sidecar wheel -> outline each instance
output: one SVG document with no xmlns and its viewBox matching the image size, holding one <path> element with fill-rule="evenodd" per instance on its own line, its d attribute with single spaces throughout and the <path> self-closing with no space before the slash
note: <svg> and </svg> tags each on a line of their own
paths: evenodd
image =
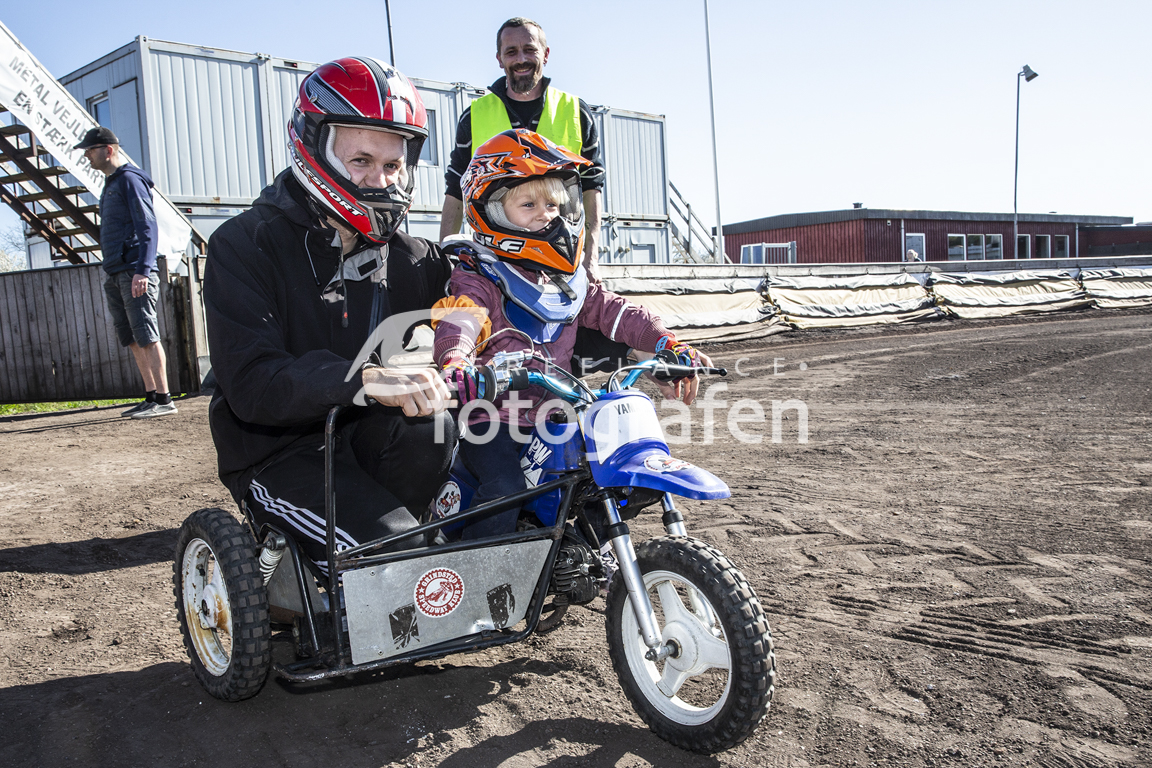
<svg viewBox="0 0 1152 768">
<path fill-rule="evenodd" d="M 271 664 L 270 625 L 267 597 L 252 535 L 227 511 L 209 508 L 194 512 L 182 526 L 177 544 L 174 566 L 174 590 L 179 621 L 184 643 L 195 676 L 209 694 L 221 700 L 240 701 L 258 693 L 266 681 Z"/>
<path fill-rule="evenodd" d="M 692 538 L 663 537 L 647 541 L 637 549 L 638 561 L 664 643 L 674 642 L 679 652 L 660 662 L 649 661 L 629 595 L 619 575 L 614 579 L 607 600 L 607 626 L 609 654 L 624 691 L 637 713 L 655 734 L 681 748 L 709 755 L 735 746 L 745 741 L 765 714 L 773 694 L 776 671 L 774 649 L 767 620 L 753 590 L 739 570 L 719 551 Z"/>
</svg>

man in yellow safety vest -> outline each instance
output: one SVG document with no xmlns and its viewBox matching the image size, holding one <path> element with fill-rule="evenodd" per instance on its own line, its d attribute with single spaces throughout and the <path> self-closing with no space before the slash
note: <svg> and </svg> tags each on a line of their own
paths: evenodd
<svg viewBox="0 0 1152 768">
<path fill-rule="evenodd" d="M 463 208 L 460 179 L 476 148 L 499 133 L 512 128 L 529 128 L 587 159 L 593 164 L 580 173 L 587 228 L 583 262 L 593 280 L 598 280 L 597 262 L 602 212 L 601 192 L 605 178 L 596 126 L 591 111 L 582 99 L 553 87 L 543 73 L 549 52 L 544 31 L 536 22 L 518 16 L 505 22 L 497 33 L 497 61 L 506 74 L 490 86 L 489 93 L 478 99 L 462 115 L 457 127 L 456 145 L 450 158 L 440 232 L 441 239 L 461 231 Z"/>
</svg>

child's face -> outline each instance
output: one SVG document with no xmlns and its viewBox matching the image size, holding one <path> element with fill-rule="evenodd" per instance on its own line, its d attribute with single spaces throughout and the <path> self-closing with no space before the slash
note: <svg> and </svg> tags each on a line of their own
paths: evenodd
<svg viewBox="0 0 1152 768">
<path fill-rule="evenodd" d="M 540 231 L 559 215 L 559 206 L 540 192 L 531 192 L 522 186 L 511 190 L 505 202 L 505 213 L 509 221 L 513 224 L 531 231 Z"/>
</svg>

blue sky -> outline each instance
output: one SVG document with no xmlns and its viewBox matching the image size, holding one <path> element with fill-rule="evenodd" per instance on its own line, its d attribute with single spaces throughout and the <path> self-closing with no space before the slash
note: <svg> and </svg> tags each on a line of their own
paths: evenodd
<svg viewBox="0 0 1152 768">
<path fill-rule="evenodd" d="M 777 214 L 852 207 L 1012 212 L 1016 72 L 1028 63 L 1041 77 L 1021 87 L 1019 208 L 1022 212 L 1132 216 L 1136 221 L 1152 221 L 1152 49 L 1146 44 L 1152 9 L 1149 0 L 1099 0 L 1095 3 L 1028 0 L 950 2 L 881 0 L 866 3 L 825 0 L 795 3 L 714 0 L 710 3 L 722 214 L 726 224 Z M 397 67 L 414 77 L 484 86 L 500 75 L 494 59 L 494 32 L 509 15 L 529 15 L 546 29 L 551 53 L 546 72 L 559 87 L 580 94 L 587 102 L 667 116 L 670 177 L 710 225 L 715 213 L 702 0 L 647 2 L 588 0 L 579 4 L 392 0 Z M 137 35 L 319 62 L 351 54 L 388 59 L 384 2 L 144 2 L 119 0 L 106 10 L 70 0 L 50 5 L 7 3 L 0 19 L 54 75 L 63 75 L 129 42 Z"/>
</svg>

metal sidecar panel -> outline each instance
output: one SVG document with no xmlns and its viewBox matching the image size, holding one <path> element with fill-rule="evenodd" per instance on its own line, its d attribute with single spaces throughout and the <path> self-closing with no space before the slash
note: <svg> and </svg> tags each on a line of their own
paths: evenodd
<svg viewBox="0 0 1152 768">
<path fill-rule="evenodd" d="M 343 585 L 352 658 L 354 665 L 378 660 L 483 631 L 513 627 L 524 619 L 553 541 L 539 540 L 429 556 L 344 572 Z"/>
</svg>

